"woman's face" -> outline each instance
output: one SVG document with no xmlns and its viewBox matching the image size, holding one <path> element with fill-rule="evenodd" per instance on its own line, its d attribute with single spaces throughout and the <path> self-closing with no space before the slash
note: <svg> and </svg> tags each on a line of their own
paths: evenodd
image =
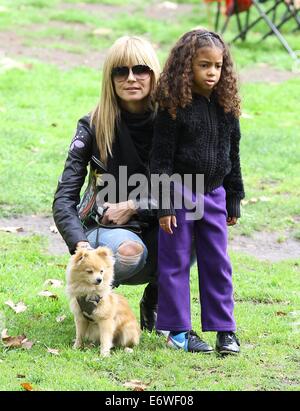
<svg viewBox="0 0 300 411">
<path fill-rule="evenodd" d="M 126 110 L 131 111 L 137 112 L 142 111 L 146 108 L 147 101 L 147 97 L 149 96 L 151 88 L 151 72 L 147 72 L 145 69 L 146 66 L 134 66 L 133 71 L 131 66 L 128 66 L 128 75 L 123 76 L 113 75 L 113 82 L 116 94 L 120 99 L 121 106 Z M 124 66 L 118 69 L 122 69 L 124 70 Z M 144 67 L 144 73 L 143 71 L 143 67 Z"/>
</svg>

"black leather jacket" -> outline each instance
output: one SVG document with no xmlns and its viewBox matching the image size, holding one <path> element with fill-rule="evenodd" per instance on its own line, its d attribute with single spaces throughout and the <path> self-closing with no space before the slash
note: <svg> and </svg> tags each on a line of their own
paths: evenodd
<svg viewBox="0 0 300 411">
<path fill-rule="evenodd" d="M 111 170 L 100 161 L 99 154 L 99 150 L 97 146 L 94 128 L 90 128 L 90 116 L 85 116 L 78 121 L 76 134 L 71 143 L 63 172 L 59 180 L 52 207 L 54 220 L 59 231 L 66 243 L 71 254 L 75 253 L 76 244 L 80 241 L 87 241 L 86 230 L 96 225 L 92 215 L 95 208 L 97 193 L 102 189 L 99 186 L 99 181 L 104 173 L 111 173 Z M 157 224 L 156 212 L 151 206 L 147 209 L 143 203 L 143 207 L 137 205 L 137 218 L 153 226 Z M 129 147 L 130 163 L 136 154 L 135 148 L 132 141 L 123 141 L 124 146 Z M 85 180 L 89 164 L 89 171 L 88 184 L 80 202 L 80 192 Z M 115 167 L 118 160 L 114 158 L 107 162 Z M 147 177 L 149 176 L 147 169 Z"/>
</svg>

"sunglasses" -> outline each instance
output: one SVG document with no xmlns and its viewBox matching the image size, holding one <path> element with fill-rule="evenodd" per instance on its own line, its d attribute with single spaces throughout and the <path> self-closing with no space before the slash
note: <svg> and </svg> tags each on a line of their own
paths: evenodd
<svg viewBox="0 0 300 411">
<path fill-rule="evenodd" d="M 149 66 L 145 65 L 136 65 L 131 67 L 123 66 L 116 67 L 112 69 L 112 76 L 115 80 L 120 82 L 123 81 L 127 80 L 128 77 L 131 69 L 134 76 L 137 80 L 143 80 L 149 77 L 152 71 L 152 70 Z"/>
</svg>

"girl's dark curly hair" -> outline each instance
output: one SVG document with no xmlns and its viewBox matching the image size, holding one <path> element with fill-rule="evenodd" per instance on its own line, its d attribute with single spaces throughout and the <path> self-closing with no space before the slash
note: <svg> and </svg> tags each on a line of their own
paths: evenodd
<svg viewBox="0 0 300 411">
<path fill-rule="evenodd" d="M 193 59 L 196 55 L 198 49 L 205 47 L 217 47 L 223 51 L 223 62 L 220 80 L 214 89 L 214 94 L 216 95 L 218 103 L 223 107 L 226 113 L 232 113 L 237 119 L 240 115 L 240 98 L 238 92 L 237 77 L 233 67 L 233 63 L 228 46 L 224 42 L 218 34 L 202 29 L 197 29 L 186 33 L 180 38 L 171 51 L 159 80 L 155 96 L 160 107 L 167 109 L 174 119 L 176 116 L 176 112 L 178 107 L 185 108 L 192 100 L 193 72 L 192 67 Z"/>
</svg>

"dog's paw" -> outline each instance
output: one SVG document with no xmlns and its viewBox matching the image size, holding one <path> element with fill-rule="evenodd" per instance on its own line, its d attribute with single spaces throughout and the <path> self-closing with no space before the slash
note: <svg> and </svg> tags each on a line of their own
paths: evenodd
<svg viewBox="0 0 300 411">
<path fill-rule="evenodd" d="M 110 355 L 110 351 L 108 350 L 101 350 L 100 353 L 101 356 L 104 357 L 109 357 Z"/>
<path fill-rule="evenodd" d="M 81 349 L 83 347 L 81 343 L 77 342 L 74 343 L 72 348 L 75 349 Z"/>
<path fill-rule="evenodd" d="M 125 347 L 124 350 L 124 352 L 132 354 L 133 353 L 133 349 L 129 347 Z"/>
</svg>

